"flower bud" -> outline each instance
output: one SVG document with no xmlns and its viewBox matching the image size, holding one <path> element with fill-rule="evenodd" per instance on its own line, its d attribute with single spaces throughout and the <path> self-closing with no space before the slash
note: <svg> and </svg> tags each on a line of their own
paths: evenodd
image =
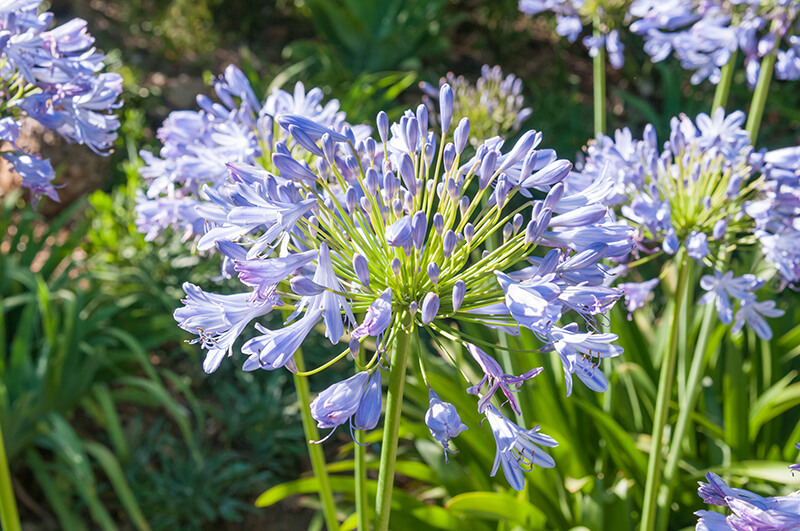
<svg viewBox="0 0 800 531">
<path fill-rule="evenodd" d="M 459 192 L 458 187 L 454 179 L 448 178 L 446 182 L 446 188 L 447 192 L 451 199 L 456 200 L 458 199 Z"/>
<path fill-rule="evenodd" d="M 404 131 L 405 133 L 407 146 L 411 152 L 415 154 L 418 150 L 419 130 L 418 120 L 414 117 L 409 117 L 405 122 L 405 127 Z"/>
<path fill-rule="evenodd" d="M 424 326 L 428 326 L 434 319 L 439 311 L 440 301 L 438 295 L 432 292 L 428 292 L 424 298 L 422 304 L 421 321 Z"/>
<path fill-rule="evenodd" d="M 427 273 L 431 281 L 434 285 L 438 285 L 440 271 L 438 265 L 434 262 L 430 262 L 427 267 Z"/>
<path fill-rule="evenodd" d="M 714 228 L 713 226 L 712 236 L 714 240 L 723 240 L 727 229 L 728 222 L 727 218 L 723 218 L 715 223 Z"/>
<path fill-rule="evenodd" d="M 437 234 L 441 236 L 443 231 L 444 223 L 444 219 L 442 213 L 436 212 L 433 217 L 433 223 L 434 229 Z"/>
<path fill-rule="evenodd" d="M 364 146 L 366 156 L 370 162 L 373 162 L 375 159 L 377 148 L 376 143 L 374 139 L 370 137 L 365 141 Z"/>
<path fill-rule="evenodd" d="M 382 401 L 381 382 L 381 371 L 378 369 L 373 372 L 368 381 L 363 392 L 358 408 L 353 418 L 353 427 L 357 429 L 368 430 L 374 429 L 378 422 L 380 417 Z"/>
<path fill-rule="evenodd" d="M 415 196 L 417 193 L 417 185 L 415 172 L 413 163 L 410 156 L 406 153 L 404 153 L 401 158 L 400 167 L 400 172 L 403 182 L 410 193 Z"/>
<path fill-rule="evenodd" d="M 418 309 L 418 305 L 416 301 L 413 301 L 410 303 L 408 308 L 411 315 L 412 316 L 413 316 L 417 313 Z"/>
<path fill-rule="evenodd" d="M 549 209 L 552 211 L 558 203 L 563 195 L 564 190 L 564 186 L 562 182 L 559 182 L 552 186 L 552 187 L 545 198 L 542 208 L 545 209 Z"/>
<path fill-rule="evenodd" d="M 365 287 L 369 287 L 370 283 L 370 278 L 369 269 L 367 261 L 365 257 L 359 253 L 355 253 L 353 257 L 353 268 L 360 283 Z"/>
<path fill-rule="evenodd" d="M 355 190 L 352 186 L 349 186 L 345 193 L 345 203 L 349 213 L 352 216 L 357 206 L 357 196 Z"/>
<path fill-rule="evenodd" d="M 513 230 L 515 234 L 519 231 L 524 221 L 523 215 L 519 213 L 515 214 L 515 215 L 512 220 Z"/>
<path fill-rule="evenodd" d="M 403 212 L 403 205 L 400 199 L 394 198 L 396 199 L 393 199 L 391 205 L 392 205 L 392 209 L 394 216 L 400 218 Z"/>
<path fill-rule="evenodd" d="M 466 285 L 463 280 L 459 280 L 455 282 L 452 291 L 452 300 L 453 310 L 456 311 L 460 308 L 464 300 L 466 292 Z"/>
<path fill-rule="evenodd" d="M 468 210 L 470 205 L 470 201 L 468 197 L 464 196 L 460 199 L 459 203 L 459 207 L 460 211 L 462 217 L 465 216 Z"/>
<path fill-rule="evenodd" d="M 469 137 L 470 123 L 469 118 L 463 117 L 459 123 L 454 133 L 454 141 L 457 154 L 458 153 L 462 153 L 466 146 Z"/>
<path fill-rule="evenodd" d="M 412 235 L 411 224 L 411 218 L 406 215 L 401 218 L 387 227 L 385 235 L 388 244 L 394 247 L 401 247 L 410 241 Z"/>
<path fill-rule="evenodd" d="M 392 271 L 396 277 L 400 276 L 401 272 L 401 264 L 400 260 L 396 257 L 392 259 L 390 264 L 391 266 Z"/>
<path fill-rule="evenodd" d="M 455 247 L 456 241 L 456 237 L 454 232 L 449 228 L 445 233 L 443 239 L 443 249 L 445 258 L 449 258 L 453 251 Z"/>
<path fill-rule="evenodd" d="M 418 249 L 422 249 L 425 241 L 427 226 L 427 220 L 424 211 L 419 211 L 414 214 L 411 222 L 412 238 L 414 246 Z"/>
<path fill-rule="evenodd" d="M 488 185 L 494 173 L 497 161 L 498 152 L 494 150 L 489 150 L 481 161 L 480 167 L 479 188 L 481 190 L 485 189 Z"/>
<path fill-rule="evenodd" d="M 377 116 L 377 127 L 381 140 L 384 144 L 388 142 L 389 124 L 388 116 L 384 111 L 380 111 Z"/>
<path fill-rule="evenodd" d="M 372 203 L 365 197 L 361 197 L 359 201 L 361 207 L 364 211 L 368 213 L 371 212 L 372 208 Z"/>
<path fill-rule="evenodd" d="M 443 156 L 444 167 L 445 173 L 449 173 L 453 166 L 455 159 L 456 154 L 455 147 L 452 143 L 447 143 L 444 149 Z"/>
<path fill-rule="evenodd" d="M 383 188 L 386 194 L 387 202 L 391 200 L 395 195 L 399 188 L 399 183 L 396 177 L 391 171 L 388 171 L 383 173 Z"/>
<path fill-rule="evenodd" d="M 428 111 L 427 107 L 423 104 L 419 104 L 416 110 L 416 115 L 418 126 L 419 133 L 421 138 L 425 138 L 427 132 L 428 126 Z"/>
<path fill-rule="evenodd" d="M 452 89 L 449 84 L 443 84 L 440 88 L 439 98 L 440 116 L 441 127 L 443 135 L 449 130 L 452 117 L 454 97 Z"/>
<path fill-rule="evenodd" d="M 471 243 L 474 237 L 474 233 L 475 231 L 474 227 L 472 223 L 467 223 L 464 228 L 464 236 L 467 242 Z"/>
<path fill-rule="evenodd" d="M 506 223 L 503 228 L 503 241 L 504 243 L 508 241 L 508 240 L 511 236 L 513 232 L 513 227 L 510 223 Z"/>
<path fill-rule="evenodd" d="M 504 205 L 511 187 L 504 173 L 498 177 L 495 189 L 493 194 L 498 208 L 502 208 Z"/>
<path fill-rule="evenodd" d="M 414 197 L 410 192 L 406 191 L 404 194 L 404 207 L 405 211 L 409 212 L 413 211 L 414 207 Z"/>
<path fill-rule="evenodd" d="M 377 170 L 371 167 L 367 169 L 365 176 L 364 183 L 367 193 L 373 196 L 377 193 L 379 182 L 379 176 Z"/>
</svg>

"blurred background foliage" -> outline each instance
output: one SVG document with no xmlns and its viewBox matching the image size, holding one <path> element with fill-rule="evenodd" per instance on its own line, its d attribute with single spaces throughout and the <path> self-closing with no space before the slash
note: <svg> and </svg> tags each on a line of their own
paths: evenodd
<svg viewBox="0 0 800 531">
<path fill-rule="evenodd" d="M 216 260 L 187 252 L 178 234 L 150 243 L 135 231 L 133 207 L 139 185 L 139 148 L 154 149 L 156 128 L 171 110 L 195 108 L 194 95 L 210 91 L 208 81 L 230 63 L 238 63 L 260 94 L 299 82 L 322 87 L 328 98 L 338 98 L 352 123 L 371 122 L 381 108 L 394 117 L 421 100 L 420 80 L 435 84 L 448 71 L 476 80 L 483 64 L 498 65 L 522 79 L 525 104 L 534 110 L 525 127 L 544 131 L 544 145 L 574 159 L 591 134 L 591 63 L 582 46 L 554 38 L 552 18 L 521 16 L 515 0 L 275 0 L 55 0 L 47 6 L 60 19 L 82 16 L 125 83 L 123 126 L 103 187 L 47 220 L 25 208 L 18 194 L 3 198 L 0 227 L 0 415 L 24 524 L 33 529 L 212 529 L 268 526 L 272 529 L 322 528 L 314 496 L 293 496 L 313 492 L 294 392 L 286 373 L 243 373 L 227 363 L 211 379 L 201 372 L 199 349 L 187 347 L 172 317 L 185 281 L 200 281 L 217 268 Z M 627 354 L 606 366 L 612 390 L 601 396 L 577 387 L 574 399 L 566 400 L 558 366 L 540 376 L 521 394 L 543 430 L 562 442 L 553 454 L 560 466 L 551 470 L 534 469 L 525 493 L 509 492 L 503 478 L 488 478 L 495 449 L 488 427 L 472 428 L 460 436 L 449 466 L 422 422 L 427 404 L 426 388 L 412 377 L 399 464 L 398 523 L 418 529 L 616 529 L 634 529 L 642 485 L 664 330 L 642 313 L 631 323 L 621 311 L 612 316 Z M 779 303 L 788 313 L 773 324 L 774 340 L 761 344 L 748 334 L 732 340 L 719 328 L 710 345 L 721 345 L 703 395 L 697 433 L 685 450 L 670 529 L 691 526 L 700 504 L 694 488 L 710 462 L 726 466 L 728 479 L 753 478 L 747 488 L 772 495 L 794 480 L 780 468 L 797 457 L 791 444 L 799 439 L 800 307 L 789 305 L 789 291 Z M 609 129 L 625 125 L 637 134 L 648 121 L 664 134 L 671 116 L 708 111 L 714 87 L 690 85 L 688 75 L 672 61 L 652 66 L 635 36 L 627 36 L 627 63 L 621 71 L 609 70 Z M 768 101 L 760 143 L 770 148 L 798 143 L 800 85 L 775 82 Z M 466 385 L 444 361 L 430 369 L 441 398 L 455 404 L 470 426 L 479 426 L 472 399 L 462 392 Z M 326 446 L 332 473 L 352 470 L 352 446 L 343 432 Z M 742 353 L 736 401 L 724 400 L 726 352 Z M 344 520 L 352 511 L 353 481 L 347 473 L 333 478 Z M 739 68 L 728 108 L 744 107 L 751 97 Z M 537 363 L 557 363 L 553 357 L 517 355 L 512 358 L 520 372 Z M 312 377 L 312 389 L 319 389 L 346 373 L 347 366 Z M 452 342 L 431 338 L 420 347 L 434 353 L 443 347 L 462 355 Z M 325 343 L 307 349 L 308 365 L 326 357 Z M 511 347 L 532 351 L 537 343 L 523 334 Z"/>
</svg>

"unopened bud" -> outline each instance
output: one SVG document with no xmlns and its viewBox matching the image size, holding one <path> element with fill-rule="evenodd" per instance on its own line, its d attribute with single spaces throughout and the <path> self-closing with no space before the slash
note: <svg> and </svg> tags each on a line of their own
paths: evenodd
<svg viewBox="0 0 800 531">
<path fill-rule="evenodd" d="M 463 280 L 459 280 L 454 283 L 452 294 L 452 300 L 453 310 L 456 311 L 460 308 L 463 302 L 466 292 L 466 285 Z"/>
</svg>

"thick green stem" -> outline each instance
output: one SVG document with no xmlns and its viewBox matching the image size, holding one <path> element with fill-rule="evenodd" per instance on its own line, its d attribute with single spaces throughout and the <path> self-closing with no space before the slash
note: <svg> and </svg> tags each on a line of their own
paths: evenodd
<svg viewBox="0 0 800 531">
<path fill-rule="evenodd" d="M 403 394 L 407 367 L 410 333 L 401 325 L 397 330 L 391 362 L 387 394 L 385 416 L 376 500 L 376 531 L 388 531 L 389 524 L 396 457 L 397 453 Z M 410 322 L 405 324 L 410 327 Z"/>
<path fill-rule="evenodd" d="M 354 450 L 355 469 L 354 469 L 356 489 L 356 497 L 357 529 L 360 531 L 369 531 L 368 514 L 367 479 L 365 461 L 366 447 L 362 445 L 363 433 L 361 430 L 355 430 L 355 440 L 356 444 Z"/>
<path fill-rule="evenodd" d="M 0 427 L 0 523 L 4 531 L 18 531 L 21 529 L 17 507 L 14 496 L 10 473 L 6 455 L 1 426 Z"/>
<path fill-rule="evenodd" d="M 659 501 L 659 505 L 663 510 L 670 505 L 675 483 L 676 475 L 682 452 L 684 439 L 691 415 L 695 408 L 700 390 L 700 383 L 705 373 L 706 363 L 708 359 L 706 351 L 712 325 L 715 321 L 716 313 L 714 304 L 708 304 L 704 310 L 701 327 L 695 347 L 686 387 L 686 402 L 680 410 L 671 442 L 664 472 L 665 485 L 662 489 L 662 497 Z M 659 521 L 659 529 L 666 529 L 668 519 L 665 513 Z"/>
<path fill-rule="evenodd" d="M 604 46 L 599 46 L 598 52 L 593 59 L 593 94 L 594 116 L 594 127 L 595 137 L 606 131 L 606 52 Z M 601 37 L 602 33 L 600 29 L 600 22 L 599 17 L 594 19 L 594 37 Z"/>
<path fill-rule="evenodd" d="M 777 46 L 774 46 L 772 51 L 768 55 L 764 57 L 760 66 L 759 76 L 750 107 L 746 125 L 746 129 L 750 136 L 752 144 L 755 145 L 757 138 L 768 94 L 769 87 L 773 73 L 777 50 Z"/>
<path fill-rule="evenodd" d="M 657 512 L 657 496 L 661 478 L 662 454 L 664 431 L 668 416 L 669 406 L 674 380 L 678 349 L 680 316 L 684 308 L 687 296 L 687 287 L 691 263 L 685 252 L 681 249 L 677 258 L 679 266 L 679 271 L 671 324 L 671 331 L 670 340 L 667 351 L 662 359 L 653 424 L 642 515 L 641 531 L 652 531 L 655 527 Z"/>
<path fill-rule="evenodd" d="M 309 441 L 318 441 L 320 436 L 311 413 L 310 405 L 311 401 L 307 377 L 294 374 L 294 381 L 300 404 L 302 421 L 313 472 L 319 484 L 319 494 L 326 525 L 329 531 L 338 530 L 339 524 L 336 515 L 336 509 L 328 475 L 322 446 Z M 301 350 L 297 350 L 293 357 L 299 372 L 303 372 L 305 368 Z"/>
<path fill-rule="evenodd" d="M 728 62 L 722 67 L 720 80 L 716 87 L 712 107 L 712 113 L 719 107 L 725 107 L 729 96 L 733 75 L 735 69 L 738 52 L 734 50 Z"/>
</svg>

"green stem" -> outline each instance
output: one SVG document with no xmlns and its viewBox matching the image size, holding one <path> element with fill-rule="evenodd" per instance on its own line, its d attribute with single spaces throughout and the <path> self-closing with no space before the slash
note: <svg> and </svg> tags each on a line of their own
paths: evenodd
<svg viewBox="0 0 800 531">
<path fill-rule="evenodd" d="M 4 531 L 18 531 L 21 529 L 17 507 L 13 492 L 10 473 L 6 455 L 1 426 L 0 427 L 0 523 Z"/>
<path fill-rule="evenodd" d="M 746 125 L 746 129 L 750 136 L 752 144 L 755 145 L 763 114 L 767 98 L 769 87 L 773 73 L 777 50 L 777 44 L 770 53 L 763 59 L 761 64 L 757 84 L 753 96 L 749 111 Z"/>
<path fill-rule="evenodd" d="M 704 311 L 701 327 L 695 347 L 686 387 L 686 393 L 687 401 L 680 410 L 671 442 L 664 471 L 665 487 L 664 497 L 660 504 L 662 508 L 669 507 L 675 485 L 675 478 L 683 447 L 683 443 L 691 415 L 695 408 L 700 390 L 700 383 L 705 373 L 705 369 L 708 358 L 706 351 L 712 325 L 715 321 L 716 312 L 714 304 L 707 304 Z M 659 520 L 659 529 L 665 529 L 669 519 L 665 516 Z"/>
<path fill-rule="evenodd" d="M 722 67 L 720 80 L 716 87 L 712 107 L 712 113 L 719 107 L 725 107 L 728 99 L 734 71 L 735 71 L 736 62 L 738 53 L 734 50 L 728 62 Z"/>
<path fill-rule="evenodd" d="M 606 131 L 606 52 L 604 46 L 600 46 L 598 52 L 593 59 L 593 88 L 594 122 L 595 137 Z M 594 36 L 597 37 L 603 36 L 600 29 L 600 20 L 598 16 L 594 20 Z"/>
<path fill-rule="evenodd" d="M 304 431 L 313 472 L 319 484 L 319 494 L 326 525 L 329 531 L 338 530 L 339 524 L 336 515 L 336 510 L 322 446 L 309 441 L 319 441 L 320 436 L 311 413 L 310 405 L 311 401 L 307 377 L 294 374 L 294 381 L 300 404 L 302 420 Z M 303 372 L 305 368 L 301 349 L 292 356 L 299 372 Z"/>
<path fill-rule="evenodd" d="M 368 516 L 367 481 L 366 468 L 365 463 L 366 447 L 362 446 L 363 430 L 355 430 L 355 440 L 356 444 L 354 450 L 355 468 L 354 472 L 355 476 L 356 492 L 357 529 L 360 531 L 369 531 Z"/>
<path fill-rule="evenodd" d="M 354 435 L 354 459 L 355 499 L 357 519 L 357 529 L 360 531 L 369 531 L 368 516 L 367 477 L 365 463 L 366 451 L 366 447 L 363 442 L 364 434 L 363 430 L 355 430 Z M 362 364 L 366 361 L 363 357 L 363 349 L 360 349 L 356 361 Z"/>
<path fill-rule="evenodd" d="M 651 531 L 655 529 L 657 506 L 657 495 L 661 478 L 662 452 L 664 429 L 667 421 L 669 406 L 674 380 L 678 349 L 680 316 L 684 307 L 691 264 L 682 247 L 676 260 L 679 265 L 679 271 L 671 324 L 671 334 L 667 352 L 662 360 L 651 438 L 651 447 L 649 456 L 642 515 L 641 531 Z"/>
<path fill-rule="evenodd" d="M 387 393 L 385 416 L 376 500 L 376 531 L 388 531 L 389 524 L 395 465 L 397 452 L 402 403 L 408 357 L 410 334 L 405 327 L 410 325 L 410 315 L 405 324 L 398 327 L 392 355 Z"/>
</svg>

